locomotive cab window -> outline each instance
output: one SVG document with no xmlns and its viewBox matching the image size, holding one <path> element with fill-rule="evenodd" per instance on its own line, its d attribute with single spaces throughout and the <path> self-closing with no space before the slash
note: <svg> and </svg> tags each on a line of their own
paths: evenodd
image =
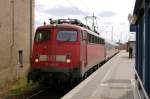
<svg viewBox="0 0 150 99">
<path fill-rule="evenodd" d="M 48 30 L 45 30 L 41 31 L 37 31 L 35 35 L 35 41 L 38 42 L 42 41 L 46 41 L 50 39 L 50 31 Z"/>
<path fill-rule="evenodd" d="M 73 42 L 77 40 L 77 31 L 67 30 L 62 30 L 58 32 L 57 35 L 57 39 L 58 41 L 62 41 Z"/>
</svg>

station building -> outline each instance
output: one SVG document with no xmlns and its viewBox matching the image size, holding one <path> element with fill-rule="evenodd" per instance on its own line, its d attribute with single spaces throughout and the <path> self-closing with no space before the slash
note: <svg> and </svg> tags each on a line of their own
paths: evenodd
<svg viewBox="0 0 150 99">
<path fill-rule="evenodd" d="M 34 17 L 34 0 L 0 0 L 0 91 L 1 89 L 1 88 L 7 85 L 11 82 L 17 78 L 26 74 L 28 67 L 29 69 L 30 58 L 32 43 L 32 36 L 34 25 L 33 19 Z"/>
<path fill-rule="evenodd" d="M 133 12 L 133 17 L 129 18 L 133 20 L 130 20 L 131 25 L 130 26 L 130 31 L 132 32 L 136 32 L 136 64 L 135 66 L 137 73 L 138 74 L 142 84 L 140 85 L 143 85 L 143 89 L 145 89 L 145 93 L 144 91 L 145 97 L 147 93 L 147 98 L 144 99 L 148 99 L 148 96 L 150 96 L 150 0 L 136 0 L 136 1 Z"/>
</svg>

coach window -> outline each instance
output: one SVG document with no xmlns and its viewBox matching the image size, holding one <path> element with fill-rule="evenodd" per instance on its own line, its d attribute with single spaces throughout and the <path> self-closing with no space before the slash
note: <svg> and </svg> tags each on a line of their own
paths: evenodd
<svg viewBox="0 0 150 99">
<path fill-rule="evenodd" d="M 98 37 L 96 37 L 96 44 L 98 44 Z"/>
<path fill-rule="evenodd" d="M 92 43 L 93 41 L 93 36 L 92 35 L 88 33 L 88 39 L 89 43 Z"/>
<path fill-rule="evenodd" d="M 88 43 L 90 43 L 90 36 L 88 32 Z"/>
<path fill-rule="evenodd" d="M 102 40 L 102 45 L 103 43 L 103 38 Z"/>
<path fill-rule="evenodd" d="M 104 44 L 104 39 L 102 39 L 102 44 Z"/>
<path fill-rule="evenodd" d="M 97 44 L 97 37 L 95 35 L 95 44 Z"/>
<path fill-rule="evenodd" d="M 98 37 L 96 37 L 96 42 L 98 45 Z"/>
<path fill-rule="evenodd" d="M 96 45 L 96 36 L 94 36 L 94 42 Z"/>
<path fill-rule="evenodd" d="M 87 36 L 88 42 L 89 44 L 90 37 L 89 39 L 89 34 L 87 32 Z"/>
<path fill-rule="evenodd" d="M 94 37 L 95 36 L 91 35 L 91 43 L 94 43 Z"/>
<path fill-rule="evenodd" d="M 102 44 L 102 39 L 100 37 L 100 44 Z"/>
<path fill-rule="evenodd" d="M 95 36 L 93 34 L 93 42 L 95 45 Z"/>
<path fill-rule="evenodd" d="M 101 39 L 101 44 L 103 44 L 103 39 Z"/>
<path fill-rule="evenodd" d="M 94 43 L 94 36 L 92 34 L 92 43 Z"/>
<path fill-rule="evenodd" d="M 90 37 L 89 43 L 92 43 L 92 36 L 93 35 L 89 34 L 89 39 Z"/>
<path fill-rule="evenodd" d="M 93 43 L 95 43 L 95 36 L 93 34 Z"/>
<path fill-rule="evenodd" d="M 87 34 L 88 44 L 89 42 L 89 34 Z"/>
<path fill-rule="evenodd" d="M 92 42 L 92 38 L 91 34 L 88 34 L 88 40 L 90 44 Z"/>
<path fill-rule="evenodd" d="M 93 41 L 93 37 L 90 33 L 90 43 L 94 42 Z"/>
<path fill-rule="evenodd" d="M 100 45 L 100 38 L 98 38 L 98 42 Z"/>
<path fill-rule="evenodd" d="M 94 36 L 92 34 L 92 43 L 94 43 Z"/>
<path fill-rule="evenodd" d="M 92 35 L 88 34 L 88 40 L 90 44 L 91 42 L 91 36 Z"/>
</svg>

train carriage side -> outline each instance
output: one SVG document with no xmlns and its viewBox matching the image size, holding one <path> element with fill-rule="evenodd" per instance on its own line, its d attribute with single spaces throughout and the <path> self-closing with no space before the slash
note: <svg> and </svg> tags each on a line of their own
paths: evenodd
<svg viewBox="0 0 150 99">
<path fill-rule="evenodd" d="M 106 60 L 109 59 L 114 55 L 119 52 L 118 45 L 113 42 L 106 40 L 105 39 L 105 44 L 106 56 Z"/>
<path fill-rule="evenodd" d="M 82 65 L 83 70 L 82 68 L 83 71 L 82 71 L 85 75 L 91 68 L 92 70 L 94 66 L 99 64 L 105 61 L 105 43 L 104 39 L 95 33 L 91 31 L 85 29 L 83 32 L 84 36 L 86 33 L 86 39 L 87 37 L 86 42 L 86 48 L 88 48 L 84 51 L 86 51 L 86 58 L 85 58 L 87 62 L 86 63 L 83 67 Z M 84 42 L 84 40 L 81 41 Z"/>
</svg>

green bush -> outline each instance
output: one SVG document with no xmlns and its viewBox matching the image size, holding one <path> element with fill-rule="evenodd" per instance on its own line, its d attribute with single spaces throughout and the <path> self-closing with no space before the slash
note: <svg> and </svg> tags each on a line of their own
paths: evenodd
<svg viewBox="0 0 150 99">
<path fill-rule="evenodd" d="M 14 82 L 10 88 L 10 90 L 11 94 L 16 95 L 20 95 L 25 92 L 28 91 L 30 91 L 34 88 L 38 86 L 38 83 L 32 83 L 34 82 L 27 83 L 27 78 L 25 77 L 21 77 L 19 78 Z"/>
</svg>

